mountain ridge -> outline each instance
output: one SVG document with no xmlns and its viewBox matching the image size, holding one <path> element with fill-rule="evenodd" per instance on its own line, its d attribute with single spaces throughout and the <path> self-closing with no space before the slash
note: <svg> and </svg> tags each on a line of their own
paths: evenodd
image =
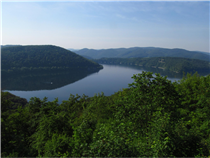
<svg viewBox="0 0 210 158">
<path fill-rule="evenodd" d="M 130 48 L 118 48 L 102 49 L 98 50 L 92 49 L 88 49 L 86 48 L 79 50 L 74 53 L 76 53 L 83 56 L 88 56 L 95 59 L 99 59 L 104 57 L 109 58 L 126 58 L 145 57 L 181 57 L 185 58 L 198 59 L 208 61 L 210 60 L 210 54 L 204 53 L 206 52 L 193 51 L 189 51 L 184 49 L 178 48 L 169 49 L 169 48 L 149 47 L 132 47 Z"/>
</svg>

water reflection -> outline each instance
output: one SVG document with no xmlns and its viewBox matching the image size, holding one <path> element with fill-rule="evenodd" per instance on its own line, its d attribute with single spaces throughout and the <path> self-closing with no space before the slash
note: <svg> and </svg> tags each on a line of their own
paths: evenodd
<svg viewBox="0 0 210 158">
<path fill-rule="evenodd" d="M 49 101 L 53 101 L 56 98 L 58 98 L 60 103 L 64 100 L 68 100 L 70 94 L 76 95 L 77 94 L 82 96 L 84 94 L 90 97 L 102 92 L 107 96 L 109 96 L 120 90 L 124 88 L 128 88 L 128 84 L 132 83 L 134 81 L 131 77 L 135 74 L 142 73 L 142 71 L 150 71 L 154 73 L 159 73 L 163 76 L 168 76 L 167 79 L 173 81 L 171 82 L 177 81 L 182 78 L 182 74 L 178 74 L 174 72 L 169 72 L 159 69 L 135 66 L 111 65 L 103 64 L 103 68 L 101 71 L 85 70 L 81 71 L 77 70 L 73 71 L 65 71 L 43 72 L 38 72 L 18 74 L 2 74 L 2 89 L 20 97 L 25 98 L 29 101 L 31 97 L 37 97 L 41 99 L 47 97 Z M 203 73 L 199 72 L 200 75 L 204 76 L 209 74 L 209 72 Z"/>
<path fill-rule="evenodd" d="M 43 90 L 50 90 L 62 87 L 69 84 L 73 83 L 86 77 L 91 74 L 99 72 L 99 70 L 90 70 L 84 69 L 86 70 L 80 69 L 75 69 L 73 70 L 65 70 L 42 71 L 36 72 L 38 71 L 32 71 L 25 73 L 8 73 L 2 72 L 1 85 L 2 89 L 5 90 L 17 90 L 24 91 Z"/>
</svg>

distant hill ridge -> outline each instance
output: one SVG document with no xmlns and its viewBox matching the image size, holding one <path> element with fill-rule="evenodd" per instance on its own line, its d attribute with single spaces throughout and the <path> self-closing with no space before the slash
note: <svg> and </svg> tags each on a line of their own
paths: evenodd
<svg viewBox="0 0 210 158">
<path fill-rule="evenodd" d="M 1 45 L 1 48 L 10 47 L 21 46 L 23 45 Z"/>
<path fill-rule="evenodd" d="M 98 59 L 106 57 L 107 58 L 134 58 L 139 57 L 143 58 L 148 57 L 177 57 L 194 59 L 198 59 L 208 61 L 210 60 L 210 54 L 209 54 L 205 52 L 194 51 L 190 51 L 183 49 L 176 48 L 172 49 L 165 48 L 149 47 L 133 47 L 131 48 L 126 48 L 106 49 L 97 50 L 93 49 L 89 49 L 85 48 L 77 51 L 74 53 L 76 53 L 83 56 L 88 56 L 95 59 Z"/>
<path fill-rule="evenodd" d="M 37 68 L 35 69 L 43 68 L 47 69 L 48 68 L 60 69 L 73 68 L 84 68 L 88 69 L 92 68 L 96 69 L 100 69 L 103 67 L 97 63 L 93 61 L 91 61 L 81 56 L 66 49 L 57 46 L 49 45 L 31 45 L 29 46 L 19 46 L 5 47 L 1 48 L 1 68 L 4 70 L 8 70 L 8 69 L 12 70 L 17 69 L 32 69 Z"/>
</svg>

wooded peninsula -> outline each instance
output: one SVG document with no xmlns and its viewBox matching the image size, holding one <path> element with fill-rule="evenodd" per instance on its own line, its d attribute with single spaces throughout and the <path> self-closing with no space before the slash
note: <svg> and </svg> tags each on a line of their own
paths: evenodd
<svg viewBox="0 0 210 158">
<path fill-rule="evenodd" d="M 209 71 L 210 73 L 210 62 L 196 59 L 192 59 L 176 57 L 154 57 L 150 58 L 110 58 L 92 59 L 92 60 L 98 63 L 103 64 L 109 64 L 128 65 L 133 65 L 143 67 L 149 67 L 161 69 L 175 72 L 180 73 L 184 72 L 203 71 Z"/>
</svg>

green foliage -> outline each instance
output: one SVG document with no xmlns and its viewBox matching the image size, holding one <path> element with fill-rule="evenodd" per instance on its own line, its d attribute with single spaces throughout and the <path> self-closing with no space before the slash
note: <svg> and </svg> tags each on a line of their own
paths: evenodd
<svg viewBox="0 0 210 158">
<path fill-rule="evenodd" d="M 150 72 L 142 72 L 142 74 L 134 75 L 134 83 L 128 85 L 131 87 L 127 94 L 116 101 L 118 109 L 115 115 L 116 124 L 114 124 L 113 128 L 119 127 L 119 125 L 126 125 L 124 129 L 120 128 L 122 133 L 123 133 L 127 136 L 126 140 L 130 140 L 132 143 L 128 146 L 132 147 L 133 151 L 140 151 L 138 152 L 127 152 L 133 156 L 165 156 L 169 154 L 169 151 L 165 152 L 159 148 L 164 135 L 162 136 L 166 129 L 169 130 L 169 123 L 171 114 L 173 110 L 179 102 L 176 100 L 178 96 L 173 86 L 170 81 L 162 77 L 157 73 L 155 79 Z M 137 133 L 138 137 L 136 138 L 130 133 Z M 164 113 L 165 118 L 163 121 L 163 116 L 159 116 Z M 120 131 L 116 131 L 116 135 L 119 135 Z M 125 152 L 124 157 L 129 155 Z M 126 151 L 125 149 L 121 150 Z"/>
<path fill-rule="evenodd" d="M 72 141 L 71 142 L 71 137 L 61 134 L 54 133 L 52 136 L 52 138 L 48 140 L 45 144 L 44 148 L 44 152 L 43 157 L 59 157 L 63 156 L 67 157 L 71 156 L 68 154 L 71 153 L 71 147 L 70 145 Z"/>
<path fill-rule="evenodd" d="M 25 106 L 19 106 L 15 111 L 8 108 L 13 104 L 7 96 L 6 98 L 7 93 L 2 92 L 2 116 L 1 120 L 2 126 L 2 142 L 4 145 L 2 149 L 2 156 L 19 156 L 23 157 L 27 156 L 52 157 L 85 157 L 89 156 L 94 157 L 172 157 L 206 157 L 210 156 L 210 125 L 209 121 L 210 111 L 210 75 L 201 77 L 197 74 L 184 76 L 182 80 L 172 83 L 165 77 L 149 72 L 144 72 L 133 76 L 134 82 L 130 84 L 128 89 L 124 89 L 108 97 L 102 93 L 90 98 L 86 96 L 70 95 L 69 100 L 62 102 L 59 106 L 57 98 L 51 102 L 45 98 L 41 100 L 35 97 L 30 100 Z M 16 98 L 17 102 L 22 98 Z"/>
<path fill-rule="evenodd" d="M 175 82 L 174 84 L 176 85 L 176 89 L 183 97 L 182 96 L 181 108 L 177 108 L 176 110 L 178 114 L 179 114 L 181 118 L 175 129 L 181 139 L 181 140 L 177 139 L 177 143 L 188 148 L 188 153 L 194 153 L 195 156 L 197 152 L 198 153 L 202 156 L 207 156 L 210 152 L 210 124 L 209 120 L 210 110 L 210 75 L 209 75 L 205 77 L 201 76 L 201 77 L 196 73 L 192 75 L 188 73 L 186 77 L 184 76 L 182 80 L 179 81 L 179 84 Z M 194 146 L 194 150 L 190 150 L 190 149 L 193 145 Z"/>
</svg>

